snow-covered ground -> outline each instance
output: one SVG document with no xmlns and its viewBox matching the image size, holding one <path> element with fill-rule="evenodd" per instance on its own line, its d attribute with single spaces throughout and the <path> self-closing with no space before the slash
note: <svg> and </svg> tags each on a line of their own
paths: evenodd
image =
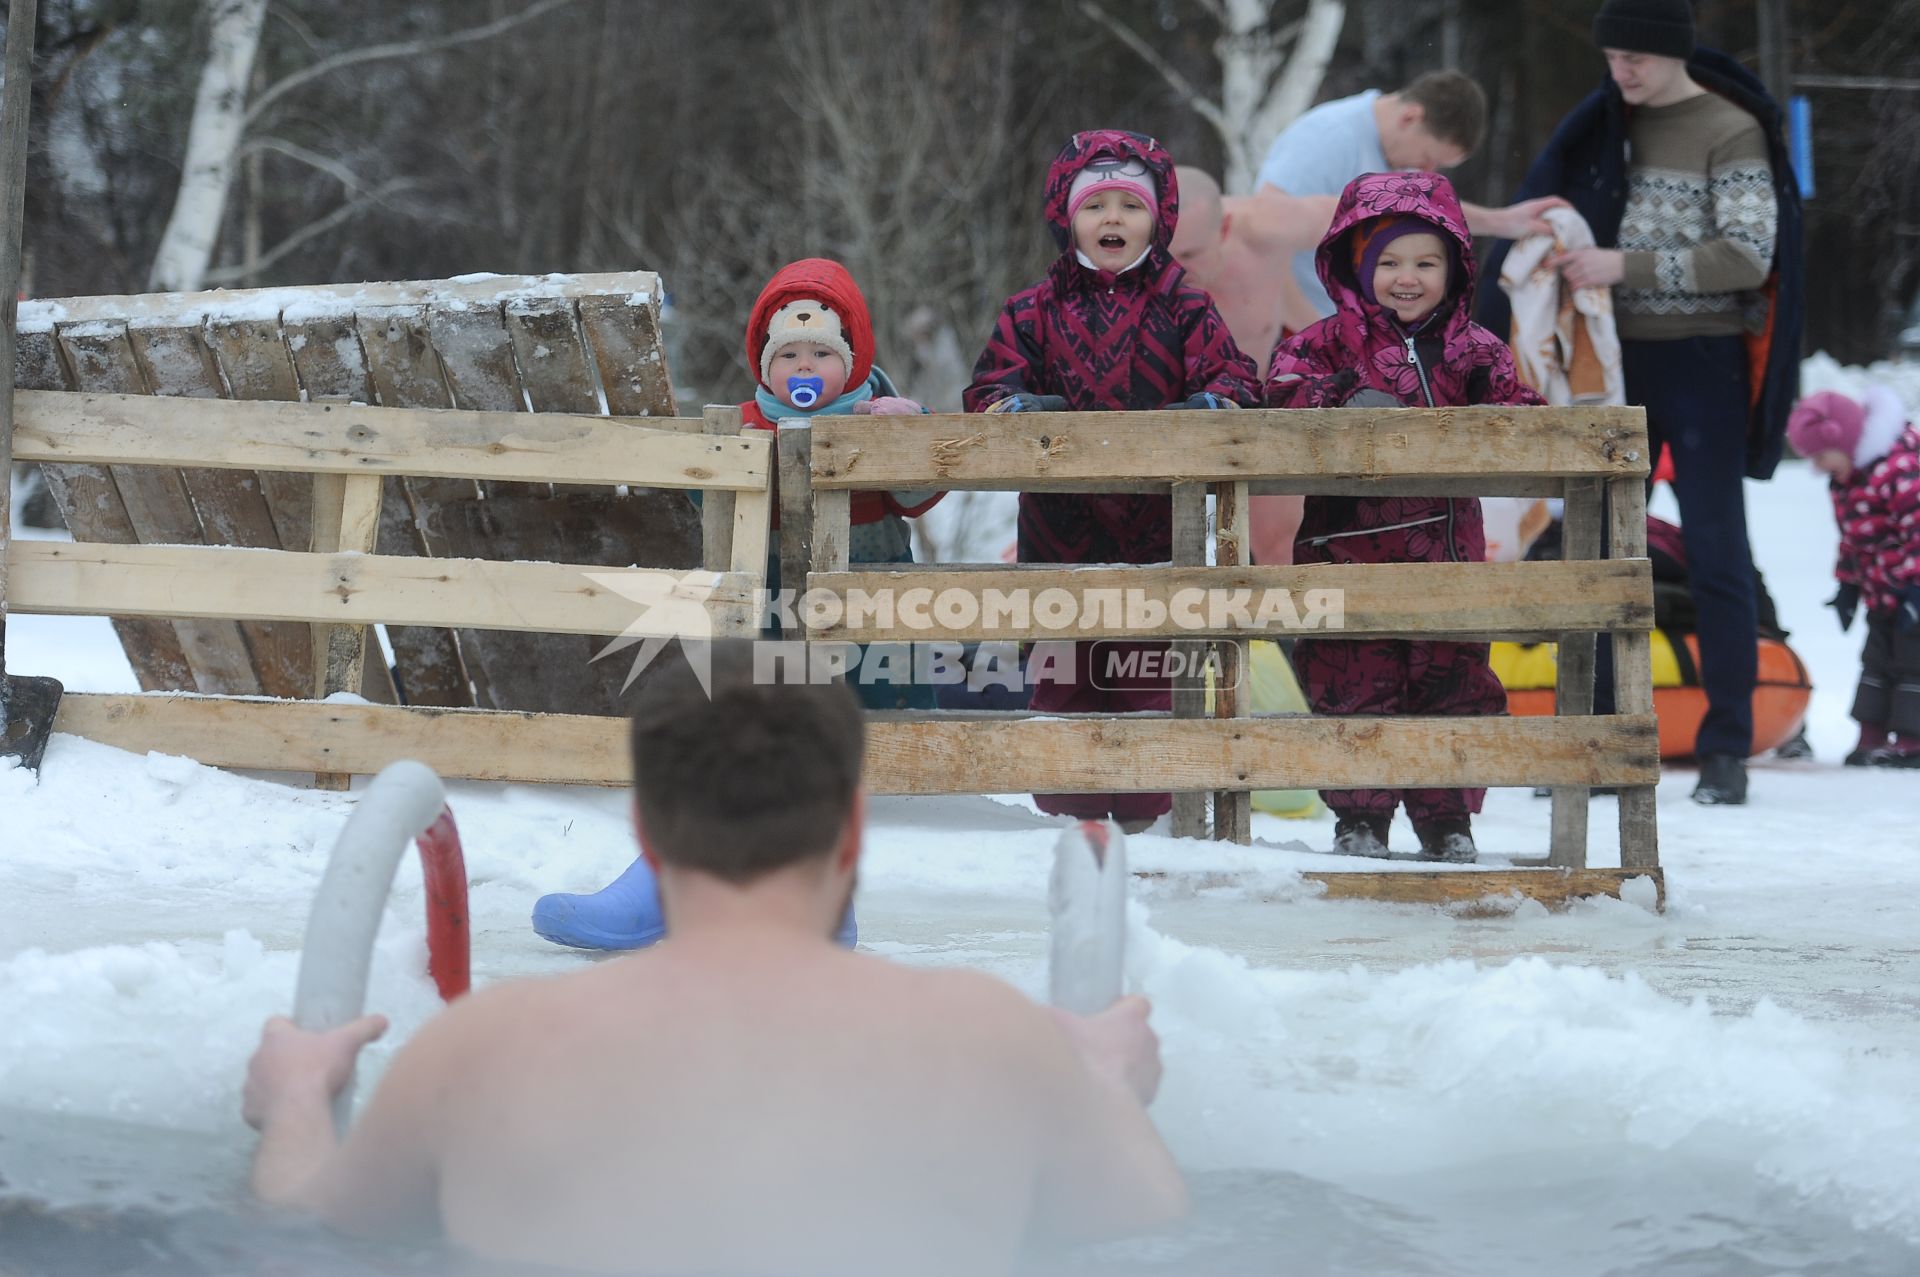
<svg viewBox="0 0 1920 1277">
<path fill-rule="evenodd" d="M 1170 1271 L 1521 1273 L 1915 1273 L 1920 1255 L 1920 775 L 1841 769 L 1860 632 L 1842 636 L 1826 608 L 1835 535 L 1822 484 L 1795 462 L 1771 483 L 1750 485 L 1754 547 L 1793 643 L 1813 674 L 1812 762 L 1755 761 L 1749 807 L 1705 810 L 1686 801 L 1692 773 L 1673 769 L 1659 791 L 1668 912 L 1605 899 L 1552 915 L 1532 904 L 1495 916 L 1317 899 L 1298 871 L 1345 864 L 1297 848 L 1328 844 L 1331 823 L 1256 817 L 1256 847 L 1242 850 L 1148 835 L 1131 843 L 1136 867 L 1240 871 L 1243 886 L 1197 890 L 1177 876 L 1139 895 L 1129 977 L 1154 1000 L 1168 1068 L 1155 1116 L 1203 1188 L 1204 1228 L 1094 1265 L 1116 1270 L 1157 1258 Z M 237 1118 L 240 1074 L 262 1018 L 289 1006 L 305 914 L 330 846 L 354 799 L 57 736 L 40 778 L 0 771 L 0 1195 L 189 1206 L 231 1199 L 251 1139 Z M 863 945 L 906 963 L 980 965 L 1037 994 L 1044 987 L 1045 882 L 1057 826 L 1014 798 L 878 800 L 859 904 Z M 538 893 L 599 887 L 631 857 L 623 795 L 602 791 L 459 784 L 452 793 L 470 867 L 476 980 L 561 971 L 585 960 L 534 938 L 526 917 Z M 89 690 L 130 690 L 134 682 L 105 621 L 12 618 L 8 665 Z M 430 1013 L 418 868 L 405 864 L 384 926 L 370 1004 L 395 1018 L 399 1042 Z M 1544 847 L 1548 804 L 1511 789 L 1493 793 L 1476 830 L 1489 853 L 1520 854 Z M 1595 800 L 1594 862 L 1614 856 L 1613 802 Z M 1809 364 L 1809 388 L 1850 376 Z M 363 1089 L 389 1057 L 384 1044 L 362 1071 Z"/>
</svg>

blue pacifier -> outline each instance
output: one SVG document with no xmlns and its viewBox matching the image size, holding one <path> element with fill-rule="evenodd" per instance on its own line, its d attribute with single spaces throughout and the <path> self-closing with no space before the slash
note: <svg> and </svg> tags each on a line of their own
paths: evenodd
<svg viewBox="0 0 1920 1277">
<path fill-rule="evenodd" d="M 787 381 L 788 398 L 792 405 L 803 410 L 810 409 L 818 404 L 824 391 L 824 383 L 822 378 L 815 376 L 790 376 Z"/>
</svg>

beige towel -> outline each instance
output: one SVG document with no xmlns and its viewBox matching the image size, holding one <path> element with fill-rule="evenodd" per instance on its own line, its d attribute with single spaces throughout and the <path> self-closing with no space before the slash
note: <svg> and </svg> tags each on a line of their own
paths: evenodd
<svg viewBox="0 0 1920 1277">
<path fill-rule="evenodd" d="M 1513 330 L 1510 338 L 1520 376 L 1552 405 L 1625 404 L 1620 345 L 1614 322 L 1610 289 L 1595 287 L 1575 289 L 1544 262 L 1556 253 L 1595 245 L 1592 233 L 1582 217 L 1571 209 L 1557 208 L 1544 214 L 1554 234 L 1529 236 L 1515 243 L 1505 259 L 1499 283 L 1511 299 Z"/>
</svg>

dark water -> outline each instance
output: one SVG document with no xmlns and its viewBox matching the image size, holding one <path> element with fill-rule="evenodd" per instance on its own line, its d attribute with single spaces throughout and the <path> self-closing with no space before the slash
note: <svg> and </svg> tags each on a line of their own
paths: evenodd
<svg viewBox="0 0 1920 1277">
<path fill-rule="evenodd" d="M 1557 1157 L 1517 1164 L 1462 1164 L 1441 1191 L 1425 1180 L 1385 1179 L 1366 1193 L 1279 1171 L 1219 1171 L 1189 1175 L 1195 1210 L 1185 1223 L 1161 1234 L 1029 1257 L 1021 1277 L 1170 1274 L 1186 1277 L 1387 1277 L 1920 1277 L 1920 1247 L 1884 1232 L 1860 1229 L 1841 1214 L 1754 1177 L 1745 1166 L 1677 1150 L 1616 1151 L 1593 1165 Z M 240 1132 L 186 1132 L 0 1107 L 0 1277 L 343 1277 L 347 1274 L 427 1274 L 433 1277 L 534 1277 L 523 1270 L 478 1265 L 438 1248 L 409 1250 L 369 1246 L 253 1208 L 243 1196 L 250 1141 Z"/>
<path fill-rule="evenodd" d="M 1564 1264 L 1549 1248 L 1524 1259 L 1495 1244 L 1478 1254 L 1440 1221 L 1300 1177 L 1270 1172 L 1224 1172 L 1193 1176 L 1195 1213 L 1181 1228 L 1159 1235 L 1031 1258 L 1021 1277 L 1090 1277 L 1094 1274 L 1180 1274 L 1184 1277 L 1268 1277 L 1275 1274 L 1310 1274 L 1316 1277 L 1477 1277 L 1591 1272 L 1604 1277 L 1766 1277 L 1781 1273 L 1826 1277 L 1913 1277 L 1920 1272 L 1920 1250 L 1887 1236 L 1852 1232 L 1783 1202 L 1780 1216 L 1768 1221 L 1711 1219 L 1623 1222 L 1615 1262 Z M 340 1277 L 350 1274 L 425 1274 L 434 1277 L 536 1277 L 524 1270 L 472 1264 L 437 1249 L 392 1249 L 358 1244 L 318 1229 L 247 1211 L 200 1208 L 172 1214 L 148 1208 L 49 1207 L 0 1198 L 0 1273 L 7 1277 Z"/>
</svg>

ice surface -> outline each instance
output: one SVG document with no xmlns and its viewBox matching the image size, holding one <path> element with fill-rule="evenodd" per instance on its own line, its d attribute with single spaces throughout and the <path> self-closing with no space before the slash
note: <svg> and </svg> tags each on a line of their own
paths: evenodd
<svg viewBox="0 0 1920 1277">
<path fill-rule="evenodd" d="M 1749 485 L 1754 550 L 1814 684 L 1811 762 L 1754 761 L 1751 806 L 1708 810 L 1686 802 L 1692 772 L 1670 768 L 1660 790 L 1661 850 L 1669 881 L 1669 912 L 1655 916 L 1643 897 L 1489 915 L 1319 899 L 1299 871 L 1352 865 L 1296 848 L 1329 844 L 1331 824 L 1258 817 L 1250 850 L 1143 835 L 1128 848 L 1135 867 L 1172 873 L 1137 892 L 1129 981 L 1153 998 L 1168 1069 L 1156 1116 L 1185 1165 L 1217 1185 L 1240 1175 L 1316 1199 L 1302 1253 L 1416 1237 L 1398 1272 L 1776 1272 L 1767 1267 L 1683 1267 L 1685 1256 L 1771 1252 L 1783 1220 L 1820 1221 L 1822 1256 L 1920 1246 L 1920 835 L 1920 775 L 1840 768 L 1861 633 L 1841 634 L 1826 608 L 1835 533 L 1819 477 L 1790 462 L 1773 483 Z M 0 1122 L 130 1122 L 170 1140 L 194 1134 L 228 1161 L 250 1138 L 237 1117 L 241 1071 L 262 1017 L 288 1008 L 307 907 L 352 798 L 56 736 L 39 780 L 0 765 Z M 1059 826 L 1016 798 L 879 799 L 859 901 L 863 945 L 901 962 L 984 966 L 1037 996 L 1045 987 L 1046 879 Z M 475 982 L 568 970 L 587 960 L 534 938 L 527 913 L 541 892 L 594 890 L 632 855 L 624 796 L 613 792 L 499 785 L 451 786 L 471 874 Z M 370 1001 L 397 1025 L 363 1070 L 362 1097 L 391 1052 L 431 1011 L 418 866 L 404 861 L 383 929 Z M 61 674 L 73 688 L 131 690 L 106 621 L 11 617 L 12 668 Z M 1541 849 L 1548 804 L 1501 789 L 1476 827 L 1494 856 Z M 1594 801 L 1593 861 L 1611 862 L 1616 804 Z M 0 1141 L 0 1171 L 19 1193 L 40 1181 Z M 44 1138 L 30 1145 L 51 1179 L 58 1156 Z"/>
</svg>

